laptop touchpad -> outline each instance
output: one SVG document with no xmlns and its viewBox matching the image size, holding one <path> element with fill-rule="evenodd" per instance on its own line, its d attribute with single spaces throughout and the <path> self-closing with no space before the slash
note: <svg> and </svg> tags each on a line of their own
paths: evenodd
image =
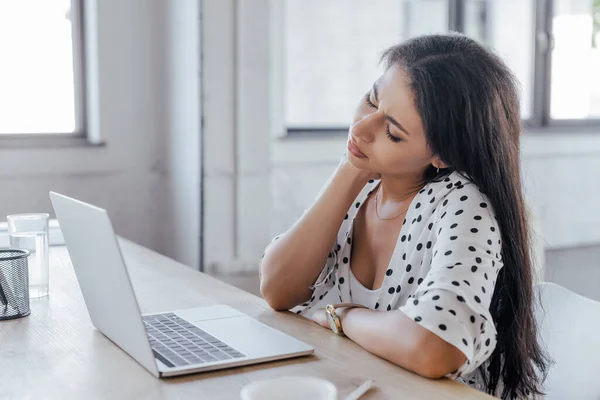
<svg viewBox="0 0 600 400">
<path fill-rule="evenodd" d="M 246 315 L 231 307 L 223 305 L 214 305 L 216 306 L 211 306 L 179 310 L 175 311 L 176 314 L 182 318 L 190 322 L 194 322 L 235 317 L 245 316 Z"/>
</svg>

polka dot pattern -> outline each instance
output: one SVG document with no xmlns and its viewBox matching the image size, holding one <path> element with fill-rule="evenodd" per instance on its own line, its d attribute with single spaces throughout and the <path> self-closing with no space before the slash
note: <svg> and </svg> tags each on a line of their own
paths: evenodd
<svg viewBox="0 0 600 400">
<path fill-rule="evenodd" d="M 421 318 L 420 325 L 428 329 L 456 347 L 466 355 L 468 361 L 452 377 L 471 375 L 490 355 L 496 344 L 496 331 L 489 313 L 489 306 L 494 287 L 494 281 L 489 278 L 488 274 L 494 272 L 496 276 L 502 265 L 500 255 L 501 251 L 499 229 L 488 200 L 474 186 L 463 181 L 463 189 L 460 193 L 455 189 L 446 194 L 439 210 L 439 217 L 431 230 L 438 233 L 431 249 L 433 254 L 431 266 L 424 280 L 424 285 L 416 290 L 414 297 L 420 301 L 417 306 L 409 302 L 399 308 L 410 317 L 418 314 Z"/>
<path fill-rule="evenodd" d="M 462 351 L 467 359 L 464 365 L 449 375 L 453 378 L 469 376 L 491 355 L 496 345 L 496 330 L 488 310 L 498 271 L 503 267 L 500 231 L 490 201 L 467 179 L 454 171 L 442 181 L 429 182 L 414 198 L 404 220 L 389 266 L 377 275 L 383 278 L 381 289 L 366 288 L 353 277 L 351 251 L 354 244 L 353 236 L 354 220 L 370 194 L 377 190 L 378 181 L 369 182 L 353 203 L 341 225 L 336 242 L 327 256 L 324 267 L 312 286 L 313 294 L 312 299 L 291 310 L 310 318 L 315 309 L 324 308 L 326 304 L 341 302 L 358 302 L 378 312 L 400 310 L 414 321 Z"/>
</svg>

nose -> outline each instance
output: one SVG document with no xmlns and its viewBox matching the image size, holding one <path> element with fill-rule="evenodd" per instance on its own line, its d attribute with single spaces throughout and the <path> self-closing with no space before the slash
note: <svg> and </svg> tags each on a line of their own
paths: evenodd
<svg viewBox="0 0 600 400">
<path fill-rule="evenodd" d="M 379 126 L 383 120 L 383 113 L 376 109 L 374 112 L 362 115 L 359 119 L 352 124 L 350 128 L 350 134 L 354 137 L 368 143 L 374 140 L 375 133 L 382 127 Z"/>
</svg>

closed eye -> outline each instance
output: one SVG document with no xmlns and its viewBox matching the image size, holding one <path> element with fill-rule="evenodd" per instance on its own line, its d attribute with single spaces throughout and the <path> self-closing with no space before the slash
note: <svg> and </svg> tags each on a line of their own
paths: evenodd
<svg viewBox="0 0 600 400">
<path fill-rule="evenodd" d="M 391 134 L 390 129 L 390 124 L 386 122 L 386 134 L 390 140 L 396 143 L 401 141 L 402 139 L 398 137 Z M 371 91 L 365 95 L 365 102 L 369 107 L 374 108 L 378 108 L 370 99 L 370 95 Z"/>
<path fill-rule="evenodd" d="M 398 137 L 391 134 L 390 129 L 389 123 L 386 123 L 386 134 L 391 141 L 396 143 L 402 141 L 402 139 Z"/>
<path fill-rule="evenodd" d="M 371 102 L 370 97 L 370 92 L 365 95 L 365 101 L 368 106 L 373 108 L 377 108 L 377 106 Z"/>
</svg>

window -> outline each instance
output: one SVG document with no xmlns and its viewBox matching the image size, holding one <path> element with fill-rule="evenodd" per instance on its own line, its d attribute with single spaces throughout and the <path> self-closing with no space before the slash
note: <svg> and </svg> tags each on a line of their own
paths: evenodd
<svg viewBox="0 0 600 400">
<path fill-rule="evenodd" d="M 288 133 L 332 131 L 346 131 L 357 103 L 373 82 L 383 71 L 377 64 L 381 51 L 391 45 L 420 34 L 459 31 L 493 48 L 514 72 L 520 83 L 521 95 L 521 116 L 532 128 L 578 120 L 591 121 L 600 118 L 600 10 L 600 0 L 302 0 L 283 0 L 282 49 L 284 124 Z"/>
<path fill-rule="evenodd" d="M 31 134 L 68 134 L 75 135 L 83 133 L 83 116 L 81 30 L 81 9 L 79 0 L 0 0 L 0 52 L 1 56 L 0 71 L 0 135 L 17 135 L 21 137 Z"/>
<path fill-rule="evenodd" d="M 326 0 L 285 0 L 283 7 L 284 28 L 283 51 L 284 76 L 283 80 L 285 124 L 289 130 L 308 130 L 312 129 L 327 130 L 346 129 L 357 104 L 383 71 L 377 68 L 381 52 L 386 48 L 410 36 L 433 32 L 445 32 L 447 28 L 447 0 Z"/>
<path fill-rule="evenodd" d="M 458 27 L 460 31 L 495 50 L 498 54 L 511 69 L 520 83 L 521 95 L 521 115 L 523 119 L 529 119 L 532 115 L 534 63 L 535 44 L 534 39 L 535 27 L 534 0 L 505 0 L 499 1 L 467 0 L 463 3 L 464 25 Z"/>
<path fill-rule="evenodd" d="M 578 120 L 592 118 L 600 118 L 600 0 L 554 0 L 551 25 L 553 41 L 553 47 L 551 55 L 550 117 L 554 119 Z"/>
</svg>

